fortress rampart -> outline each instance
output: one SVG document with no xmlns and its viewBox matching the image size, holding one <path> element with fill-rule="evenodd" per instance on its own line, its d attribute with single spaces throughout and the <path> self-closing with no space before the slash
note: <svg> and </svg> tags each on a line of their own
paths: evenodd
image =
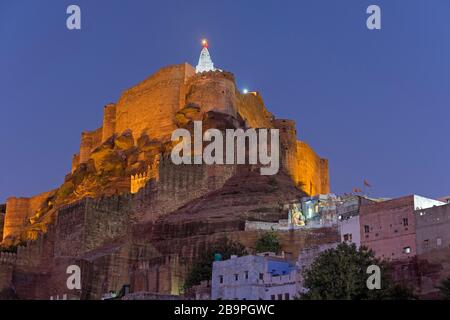
<svg viewBox="0 0 450 320">
<path fill-rule="evenodd" d="M 306 193 L 310 195 L 322 194 L 326 194 L 330 192 L 329 185 L 329 179 L 328 160 L 320 158 L 310 146 L 304 142 L 297 139 L 297 133 L 295 121 L 282 119 L 277 119 L 273 121 L 274 127 L 280 129 L 280 153 L 283 167 L 289 174 L 295 183 Z"/>
<path fill-rule="evenodd" d="M 104 107 L 103 126 L 93 131 L 82 132 L 79 152 L 72 157 L 72 174 L 80 164 L 88 163 L 92 156 L 92 152 L 114 135 L 119 138 L 126 130 L 131 131 L 131 148 L 126 137 L 122 137 L 128 149 L 122 149 L 128 151 L 138 148 L 137 140 L 145 133 L 152 143 L 163 145 L 170 140 L 170 135 L 177 126 L 175 115 L 187 105 L 198 105 L 201 114 L 208 114 L 212 111 L 236 119 L 243 118 L 247 127 L 260 128 L 280 128 L 281 153 L 281 164 L 296 184 L 301 186 L 307 194 L 325 193 L 329 192 L 328 162 L 320 157 L 304 142 L 298 141 L 295 121 L 289 120 L 277 119 L 267 110 L 261 97 L 258 93 L 241 94 L 236 88 L 234 76 L 230 72 L 214 71 L 196 74 L 193 67 L 186 63 L 166 67 L 161 69 L 145 80 L 124 92 L 116 104 L 111 103 Z M 235 171 L 234 166 L 171 166 L 165 162 L 154 176 L 160 177 L 158 182 L 146 183 L 152 179 L 135 179 L 135 192 L 147 183 L 142 192 L 137 192 L 136 199 L 150 190 L 157 189 L 151 196 L 153 209 L 147 209 L 144 217 L 152 219 L 163 213 L 167 213 L 184 203 L 221 186 Z M 50 193 L 45 193 L 32 198 L 12 198 L 8 200 L 5 218 L 3 239 L 18 237 L 23 229 L 47 199 Z M 115 182 L 131 185 L 131 175 L 142 172 L 142 168 L 150 163 L 159 149 L 155 147 L 151 150 L 143 150 L 126 156 L 120 151 L 115 154 L 107 148 L 96 155 L 102 161 L 109 156 L 115 162 L 109 167 L 121 169 L 123 156 L 136 167 L 124 167 L 120 174 L 130 174 L 127 178 Z M 133 157 L 145 163 L 132 162 Z M 142 209 L 138 204 L 136 208 Z"/>
<path fill-rule="evenodd" d="M 103 122 L 102 133 L 102 142 L 104 142 L 105 141 L 115 133 L 116 125 L 115 126 L 116 120 L 116 105 L 112 103 L 107 105 L 104 108 Z"/>
<path fill-rule="evenodd" d="M 297 182 L 301 185 L 305 192 L 311 195 L 322 194 L 326 194 L 330 192 L 329 185 L 328 160 L 320 158 L 309 145 L 301 141 L 297 141 Z"/>
<path fill-rule="evenodd" d="M 190 103 L 200 106 L 202 114 L 210 111 L 216 111 L 236 117 L 237 113 L 237 105 L 235 81 L 234 76 L 229 72 L 211 71 L 198 74 L 190 78 L 187 83 L 186 100 L 185 99 L 186 105 Z"/>
<path fill-rule="evenodd" d="M 170 157 L 166 156 L 161 158 L 159 165 L 159 181 L 151 180 L 134 196 L 132 203 L 132 210 L 137 218 L 141 221 L 154 221 L 163 215 L 175 210 L 190 201 L 222 187 L 227 180 L 236 173 L 237 165 L 175 165 L 171 162 Z"/>
<path fill-rule="evenodd" d="M 194 68 L 187 64 L 181 64 L 162 68 L 153 75 L 139 84 L 128 90 L 123 93 L 116 106 L 116 133 L 121 133 L 127 129 L 131 129 L 135 137 L 140 137 L 143 133 L 148 134 L 150 138 L 160 140 L 165 137 L 170 137 L 172 132 L 176 127 L 174 120 L 174 114 L 181 108 L 183 101 L 184 88 L 185 83 L 189 77 L 195 74 Z"/>
<path fill-rule="evenodd" d="M 3 240 L 12 237 L 20 237 L 22 231 L 25 226 L 30 224 L 30 218 L 34 216 L 37 212 L 45 203 L 48 199 L 55 191 L 49 191 L 30 198 L 20 198 L 12 197 L 7 200 L 6 207 L 6 211 L 3 230 Z"/>
<path fill-rule="evenodd" d="M 104 107 L 103 126 L 95 131 L 85 132 L 82 135 L 79 154 L 75 155 L 72 162 L 72 173 L 80 163 L 88 162 L 91 152 L 114 134 L 119 135 L 126 130 L 131 130 L 134 138 L 138 138 L 143 134 L 147 135 L 153 140 L 165 141 L 170 140 L 170 135 L 177 127 L 175 119 L 176 113 L 187 105 L 194 105 L 199 107 L 202 114 L 212 111 L 226 114 L 235 118 L 241 117 L 244 121 L 247 127 L 258 128 L 279 128 L 281 147 L 280 153 L 282 165 L 297 185 L 302 186 L 305 192 L 312 195 L 329 192 L 328 162 L 322 159 L 306 144 L 298 140 L 295 120 L 277 119 L 267 110 L 259 93 L 253 92 L 246 94 L 241 94 L 236 88 L 234 75 L 228 72 L 220 71 L 212 71 L 196 74 L 193 67 L 186 63 L 166 67 L 161 69 L 151 76 L 137 85 L 125 91 L 122 95 L 117 104 L 109 104 Z M 133 193 L 137 192 L 148 179 L 134 175 L 132 179 Z"/>
<path fill-rule="evenodd" d="M 254 92 L 247 94 L 241 94 L 237 91 L 237 112 L 242 118 L 245 122 L 247 127 L 256 128 L 269 128 L 273 127 L 272 120 L 273 122 L 274 117 L 266 108 L 264 104 L 263 100 L 261 96 L 258 92 Z"/>
</svg>

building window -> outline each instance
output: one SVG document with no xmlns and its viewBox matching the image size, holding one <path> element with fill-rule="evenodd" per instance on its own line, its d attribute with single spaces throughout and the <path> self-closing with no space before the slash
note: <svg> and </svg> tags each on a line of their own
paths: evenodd
<svg viewBox="0 0 450 320">
<path fill-rule="evenodd" d="M 428 248 L 429 244 L 429 240 L 427 239 L 425 240 L 424 241 L 424 248 Z"/>
<path fill-rule="evenodd" d="M 290 300 L 290 294 L 289 293 L 285 293 L 285 300 Z"/>
<path fill-rule="evenodd" d="M 282 300 L 283 295 L 282 294 L 278 294 L 278 300 Z"/>
<path fill-rule="evenodd" d="M 219 277 L 219 283 L 222 284 L 223 282 L 223 277 L 221 274 Z"/>
<path fill-rule="evenodd" d="M 248 271 L 245 271 L 245 279 L 248 279 L 249 273 Z"/>
<path fill-rule="evenodd" d="M 403 249 L 403 253 L 408 254 L 412 253 L 411 252 L 411 248 L 409 247 L 404 247 Z"/>
<path fill-rule="evenodd" d="M 344 242 L 352 242 L 352 234 L 348 233 L 346 234 L 344 234 L 343 239 L 344 237 Z"/>
<path fill-rule="evenodd" d="M 403 226 L 408 226 L 408 218 L 403 218 Z"/>
<path fill-rule="evenodd" d="M 275 300 L 275 295 L 271 295 L 271 300 Z"/>
<path fill-rule="evenodd" d="M 235 280 L 236 281 L 240 280 L 239 279 L 239 275 L 238 274 L 234 274 Z"/>
<path fill-rule="evenodd" d="M 259 280 L 263 280 L 264 278 L 264 274 L 263 273 L 259 273 Z"/>
<path fill-rule="evenodd" d="M 441 238 L 437 238 L 436 241 L 437 246 L 441 246 L 442 244 L 442 239 Z"/>
<path fill-rule="evenodd" d="M 364 227 L 364 231 L 365 233 L 369 233 L 370 231 L 370 229 L 368 225 L 365 225 Z"/>
</svg>

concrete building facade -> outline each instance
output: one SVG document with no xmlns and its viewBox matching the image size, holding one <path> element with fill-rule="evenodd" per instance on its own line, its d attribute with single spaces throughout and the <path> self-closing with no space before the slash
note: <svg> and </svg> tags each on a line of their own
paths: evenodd
<svg viewBox="0 0 450 320">
<path fill-rule="evenodd" d="M 439 249 L 445 248 L 450 246 L 450 204 L 439 206 L 435 206 L 430 208 L 417 210 L 415 211 L 416 223 L 415 221 L 416 229 L 416 242 L 417 254 L 419 255 Z"/>
<path fill-rule="evenodd" d="M 407 196 L 381 202 L 367 203 L 362 205 L 360 211 L 360 229 L 361 245 L 365 246 L 373 250 L 378 258 L 393 260 L 406 259 L 417 255 L 416 236 L 416 210 L 421 210 L 435 206 L 439 206 L 444 204 L 443 202 L 414 195 Z"/>
<path fill-rule="evenodd" d="M 298 273 L 294 264 L 283 258 L 270 255 L 250 255 L 241 257 L 232 257 L 231 259 L 223 261 L 215 261 L 213 264 L 211 287 L 211 296 L 212 300 L 291 300 L 297 295 L 299 290 Z"/>
</svg>

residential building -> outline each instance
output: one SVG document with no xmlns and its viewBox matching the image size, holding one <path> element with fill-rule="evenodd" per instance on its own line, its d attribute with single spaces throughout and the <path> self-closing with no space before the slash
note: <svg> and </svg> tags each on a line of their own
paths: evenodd
<svg viewBox="0 0 450 320">
<path fill-rule="evenodd" d="M 417 210 L 415 211 L 416 223 L 415 221 L 416 229 L 416 242 L 417 254 L 419 255 L 433 250 L 445 248 L 450 246 L 450 204 L 439 206 L 435 206 L 430 208 Z"/>
<path fill-rule="evenodd" d="M 415 195 L 411 195 L 381 202 L 374 202 L 362 204 L 360 210 L 360 229 L 361 245 L 365 246 L 373 250 L 377 257 L 392 260 L 409 258 L 417 255 L 415 215 L 416 210 L 421 210 L 446 204 L 444 202 Z"/>
<path fill-rule="evenodd" d="M 294 263 L 286 259 L 267 253 L 268 254 L 250 255 L 240 257 L 232 256 L 232 258 L 224 261 L 214 261 L 213 266 L 211 284 L 211 300 L 291 300 L 297 295 L 299 290 L 298 281 L 298 273 Z"/>
</svg>

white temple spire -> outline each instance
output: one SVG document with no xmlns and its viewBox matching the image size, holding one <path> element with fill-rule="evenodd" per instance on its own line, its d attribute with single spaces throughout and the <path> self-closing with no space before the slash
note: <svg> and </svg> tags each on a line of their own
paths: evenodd
<svg viewBox="0 0 450 320">
<path fill-rule="evenodd" d="M 196 73 L 198 73 L 210 71 L 215 71 L 214 65 L 211 59 L 208 49 L 208 43 L 206 39 L 202 39 L 202 44 L 203 48 L 200 54 L 198 65 L 196 67 Z"/>
</svg>

